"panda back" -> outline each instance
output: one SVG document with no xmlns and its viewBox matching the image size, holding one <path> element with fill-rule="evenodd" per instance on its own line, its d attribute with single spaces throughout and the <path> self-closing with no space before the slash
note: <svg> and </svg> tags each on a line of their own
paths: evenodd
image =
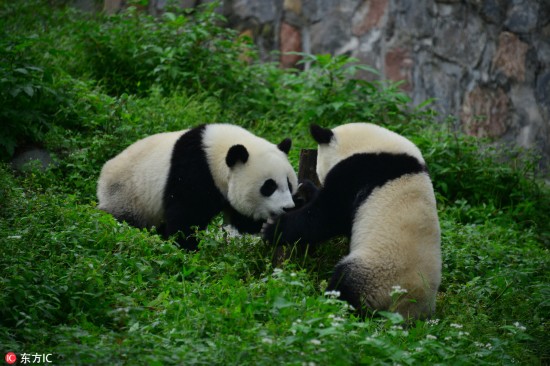
<svg viewBox="0 0 550 366">
<path fill-rule="evenodd" d="M 100 175 L 97 192 L 99 203 L 98 208 L 107 211 L 117 217 L 130 217 L 137 226 L 147 227 L 160 224 L 163 218 L 163 195 L 170 167 L 173 148 L 176 142 L 187 130 L 181 131 L 156 134 L 137 141 L 105 164 Z"/>
<path fill-rule="evenodd" d="M 350 243 L 350 255 L 364 259 L 368 268 L 381 268 L 381 273 L 378 278 L 387 276 L 389 283 L 385 284 L 390 287 L 396 284 L 410 282 L 412 287 L 414 282 L 418 281 L 417 286 L 424 280 L 429 282 L 432 288 L 438 288 L 441 276 L 440 231 L 435 198 L 431 181 L 427 173 L 417 173 L 404 175 L 375 189 L 357 210 L 354 221 Z M 422 279 L 418 273 L 422 273 Z M 395 267 L 396 271 L 390 269 Z"/>
</svg>

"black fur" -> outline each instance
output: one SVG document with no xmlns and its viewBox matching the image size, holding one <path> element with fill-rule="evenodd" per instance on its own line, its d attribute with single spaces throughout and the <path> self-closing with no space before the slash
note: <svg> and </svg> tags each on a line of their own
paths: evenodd
<svg viewBox="0 0 550 366">
<path fill-rule="evenodd" d="M 165 236 L 168 237 L 181 231 L 184 236 L 192 234 L 191 228 L 195 226 L 203 230 L 215 215 L 219 213 L 225 206 L 225 200 L 222 194 L 215 185 L 205 154 L 202 142 L 202 136 L 207 126 L 203 125 L 190 130 L 184 134 L 175 144 L 172 155 L 170 168 L 164 194 L 165 224 Z M 181 247 L 190 250 L 196 250 L 198 243 L 194 237 L 185 238 L 177 240 Z"/>
<path fill-rule="evenodd" d="M 260 189 L 261 194 L 266 197 L 270 197 L 277 189 L 277 184 L 273 179 L 269 179 L 264 182 L 264 183 Z"/>
<path fill-rule="evenodd" d="M 163 199 L 165 214 L 165 221 L 162 232 L 166 238 L 180 232 L 178 243 L 182 248 L 196 251 L 198 244 L 191 228 L 196 227 L 200 230 L 205 229 L 214 216 L 223 211 L 226 215 L 226 220 L 240 232 L 255 233 L 260 232 L 263 222 L 254 220 L 240 213 L 234 209 L 215 185 L 206 156 L 203 143 L 203 135 L 207 125 L 202 125 L 190 130 L 179 138 L 174 147 Z M 235 145 L 230 148 L 226 157 L 226 162 L 230 168 L 239 162 L 246 163 L 249 156 L 248 152 L 243 145 Z"/>
<path fill-rule="evenodd" d="M 426 167 L 415 158 L 406 154 L 374 153 L 360 153 L 343 160 L 334 166 L 327 175 L 324 185 L 315 195 L 314 199 L 299 209 L 281 215 L 274 224 L 264 227 L 263 238 L 273 243 L 284 244 L 292 244 L 299 240 L 303 243 L 314 245 L 339 235 L 350 236 L 355 212 L 375 188 L 406 174 L 414 174 L 426 172 Z"/>
<path fill-rule="evenodd" d="M 277 147 L 286 154 L 288 155 L 289 152 L 291 148 L 292 142 L 290 138 L 286 138 L 278 144 Z"/>
<path fill-rule="evenodd" d="M 330 129 L 326 129 L 319 126 L 315 124 L 311 124 L 310 128 L 310 132 L 315 141 L 320 144 L 328 144 L 334 135 L 333 131 Z"/>
<path fill-rule="evenodd" d="M 249 155 L 249 154 L 246 148 L 242 145 L 238 144 L 231 147 L 228 152 L 226 158 L 226 163 L 230 168 L 234 166 L 237 162 L 245 163 L 248 161 Z"/>
<path fill-rule="evenodd" d="M 235 210 L 228 202 L 224 210 L 224 221 L 230 224 L 236 228 L 240 233 L 260 233 L 264 220 L 256 221 L 251 218 L 244 215 Z"/>
<path fill-rule="evenodd" d="M 319 191 L 318 187 L 314 183 L 306 179 L 299 183 L 296 194 L 293 195 L 293 200 L 296 206 L 291 210 L 295 210 L 301 207 L 315 199 Z M 290 183 L 289 184 L 290 190 L 292 191 Z"/>
<path fill-rule="evenodd" d="M 329 291 L 338 291 L 340 294 L 339 299 L 346 301 L 353 306 L 360 317 L 363 317 L 367 314 L 368 310 L 373 308 L 373 305 L 368 303 L 366 299 L 362 296 L 364 289 L 370 284 L 370 269 L 357 262 L 350 261 L 352 262 L 338 263 L 335 268 L 332 276 L 326 290 Z"/>
</svg>

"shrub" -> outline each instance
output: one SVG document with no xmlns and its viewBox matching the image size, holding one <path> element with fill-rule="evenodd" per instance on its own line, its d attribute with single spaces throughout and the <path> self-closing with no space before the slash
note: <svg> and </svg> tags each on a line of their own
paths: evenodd
<svg viewBox="0 0 550 366">
<path fill-rule="evenodd" d="M 115 95 L 126 93 L 143 95 L 148 92 L 153 85 L 158 85 L 167 93 L 183 89 L 194 92 L 208 91 L 214 94 L 220 93 L 226 96 L 231 92 L 238 92 L 242 87 L 240 70 L 244 64 L 243 58 L 249 53 L 254 55 L 245 39 L 237 37 L 236 31 L 220 26 L 224 21 L 223 17 L 214 11 L 218 3 L 203 5 L 199 11 L 182 10 L 164 13 L 161 19 L 157 19 L 132 7 L 119 14 L 85 23 L 81 35 L 86 53 L 86 59 L 95 78 L 100 81 L 108 92 Z"/>
</svg>

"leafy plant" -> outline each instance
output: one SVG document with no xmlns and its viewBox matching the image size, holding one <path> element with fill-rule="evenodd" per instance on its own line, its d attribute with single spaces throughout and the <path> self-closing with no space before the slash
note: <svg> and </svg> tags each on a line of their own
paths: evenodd
<svg viewBox="0 0 550 366">
<path fill-rule="evenodd" d="M 101 81 L 108 92 L 117 95 L 122 93 L 141 94 L 147 93 L 153 85 L 158 85 L 167 93 L 176 90 L 187 90 L 195 92 L 227 93 L 231 91 L 237 91 L 241 87 L 240 74 L 237 70 L 244 65 L 243 58 L 254 54 L 245 39 L 237 37 L 235 31 L 219 26 L 225 20 L 213 10 L 218 4 L 214 2 L 201 7 L 201 11 L 193 12 L 184 10 L 164 13 L 162 19 L 157 19 L 131 6 L 127 11 L 109 17 L 100 22 L 93 21 L 85 27 L 86 31 L 81 36 L 85 46 L 87 60 L 95 78 Z"/>
<path fill-rule="evenodd" d="M 36 38 L 18 38 L 8 37 L 4 34 L 0 40 L 0 103 L 3 107 L 0 111 L 0 117 L 4 126 L 3 132 L 0 136 L 0 156 L 13 155 L 15 148 L 22 139 L 34 141 L 39 141 L 43 138 L 58 110 L 58 105 L 64 103 L 66 99 L 66 94 L 63 89 L 58 88 L 55 84 L 51 70 L 33 64 L 26 55 L 29 49 L 33 47 L 36 42 Z"/>
</svg>

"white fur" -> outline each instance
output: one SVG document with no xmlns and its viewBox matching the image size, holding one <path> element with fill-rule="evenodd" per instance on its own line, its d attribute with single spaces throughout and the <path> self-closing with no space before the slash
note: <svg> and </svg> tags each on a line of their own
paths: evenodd
<svg viewBox="0 0 550 366">
<path fill-rule="evenodd" d="M 204 135 L 204 145 L 210 167 L 216 186 L 238 211 L 257 220 L 266 219 L 271 215 L 277 215 L 283 213 L 285 208 L 289 209 L 295 207 L 291 196 L 297 190 L 297 176 L 289 162 L 286 154 L 275 145 L 255 135 L 240 127 L 227 124 L 218 124 L 215 129 L 208 125 Z M 249 160 L 244 164 L 238 164 L 230 169 L 225 162 L 225 158 L 230 147 L 236 144 L 240 144 L 246 147 L 249 154 Z M 270 197 L 262 196 L 259 189 L 264 181 L 271 178 L 275 180 L 279 189 Z M 287 177 L 292 184 L 293 192 L 288 191 Z"/>
<path fill-rule="evenodd" d="M 257 136 L 238 126 L 226 124 L 211 124 L 206 127 L 203 136 L 203 143 L 209 167 L 216 185 L 223 195 L 238 211 L 255 219 L 267 219 L 270 215 L 283 213 L 284 209 L 294 207 L 292 192 L 288 191 L 287 177 L 290 181 L 295 192 L 297 188 L 297 177 L 285 153 L 279 150 L 277 146 Z M 97 195 L 99 202 L 98 208 L 111 213 L 116 216 L 123 216 L 130 213 L 137 220 L 139 225 L 147 227 L 160 225 L 164 220 L 162 202 L 173 149 L 176 142 L 187 130 L 157 134 L 137 141 L 105 164 L 102 169 L 98 183 Z M 225 161 L 229 147 L 240 143 L 248 149 L 249 159 L 246 164 L 238 164 L 230 170 Z M 271 197 L 261 196 L 260 187 L 267 178 L 274 178 L 279 188 Z M 113 192 L 112 186 L 118 186 L 118 190 Z"/>
<path fill-rule="evenodd" d="M 378 152 L 395 153 L 406 153 L 416 158 L 423 164 L 424 160 L 420 151 L 413 143 L 404 137 L 396 133 L 379 126 L 368 123 L 351 123 L 342 125 L 332 129 L 334 136 L 329 144 L 319 145 L 317 167 L 317 172 L 320 182 L 323 183 L 328 172 L 340 161 L 357 153 L 374 153 Z"/>
<path fill-rule="evenodd" d="M 390 292 L 393 286 L 398 285 L 407 290 L 407 295 L 403 297 L 397 305 L 397 309 L 402 315 L 416 317 L 430 315 L 435 309 L 435 296 L 441 280 L 440 231 L 435 198 L 430 180 L 427 174 L 406 175 L 394 180 L 375 190 L 359 208 L 354 220 L 350 242 L 350 253 L 343 261 L 358 257 L 377 275 L 378 285 L 366 284 L 365 294 L 370 304 L 377 304 L 382 308 L 390 308 L 391 304 Z M 411 302 L 407 300 L 415 298 L 416 302 Z"/>
<path fill-rule="evenodd" d="M 363 268 L 368 268 L 370 280 L 362 284 L 361 292 L 369 304 L 379 309 L 389 309 L 394 305 L 403 316 L 416 318 L 430 315 L 435 310 L 435 298 L 441 279 L 440 230 L 433 187 L 429 177 L 426 173 L 419 173 L 402 176 L 375 189 L 358 209 L 353 223 L 350 241 L 350 253 L 341 262 L 360 262 Z M 420 150 L 411 142 L 402 136 L 381 127 L 365 123 L 353 123 L 333 128 L 334 136 L 330 143 L 319 145 L 317 172 L 322 183 L 328 172 L 340 161 L 357 153 L 370 153 L 385 152 L 410 154 L 424 164 Z M 407 294 L 401 298 L 397 304 L 393 304 L 390 295 L 392 287 L 397 285 L 407 290 Z"/>
<path fill-rule="evenodd" d="M 175 132 L 161 133 L 150 136 L 138 141 L 131 145 L 119 154 L 104 164 L 99 177 L 97 193 L 99 203 L 98 208 L 111 213 L 117 217 L 128 213 L 134 214 L 140 225 L 148 227 L 160 225 L 164 217 L 162 204 L 164 189 L 168 175 L 172 150 L 176 142 L 187 130 Z M 115 184 L 119 185 L 121 189 L 114 194 L 109 189 Z"/>
</svg>

